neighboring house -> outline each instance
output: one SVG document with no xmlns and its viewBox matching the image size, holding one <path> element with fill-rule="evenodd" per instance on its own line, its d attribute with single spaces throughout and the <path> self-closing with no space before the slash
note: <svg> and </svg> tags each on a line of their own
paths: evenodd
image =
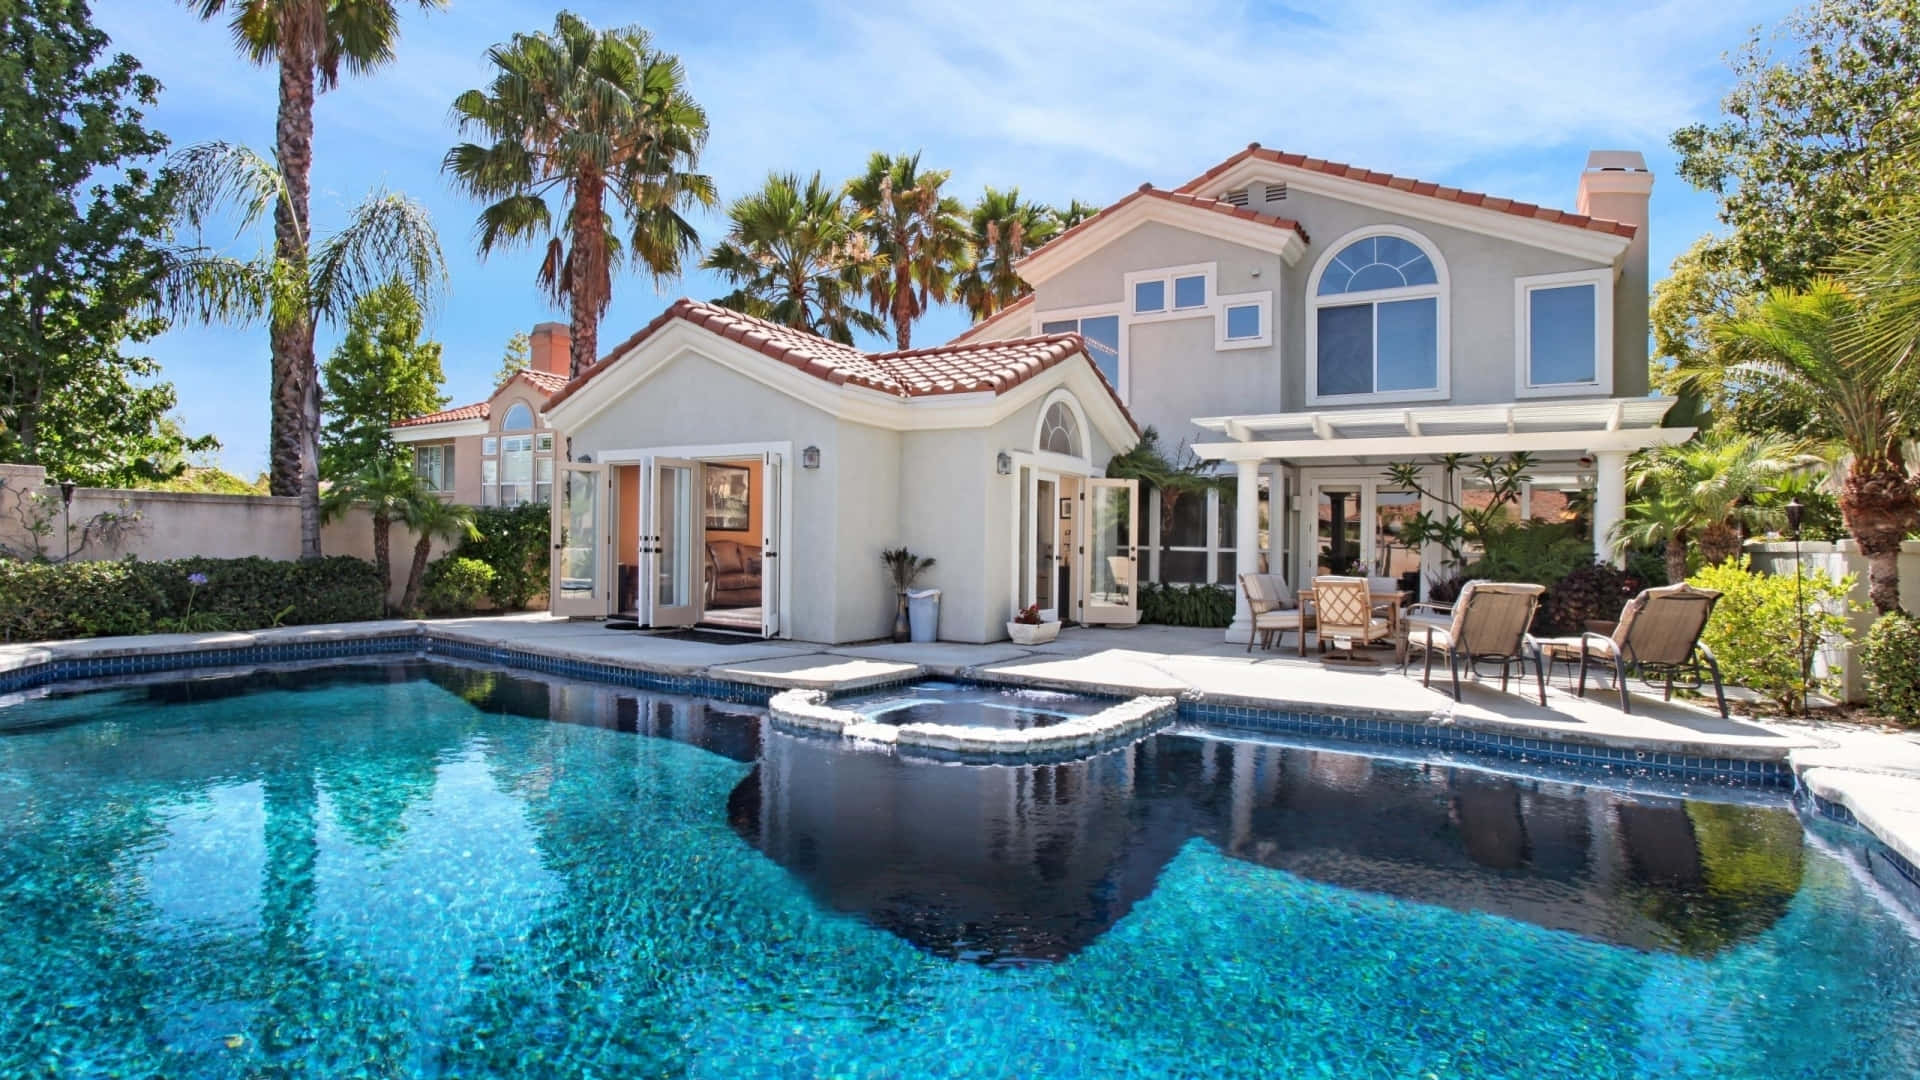
<svg viewBox="0 0 1920 1080">
<path fill-rule="evenodd" d="M 568 382 L 570 334 L 564 323 L 542 323 L 530 334 L 530 365 L 503 381 L 487 400 L 401 421 L 389 430 L 394 440 L 412 449 L 416 474 L 432 489 L 450 501 L 477 506 L 503 506 L 551 502 L 557 435 L 541 415 L 547 400 Z"/>
<path fill-rule="evenodd" d="M 1144 511 L 1142 581 L 1232 583 L 1236 573 L 1270 567 L 1300 586 L 1327 570 L 1393 576 L 1420 590 L 1439 570 L 1436 554 L 1395 547 L 1395 522 L 1432 504 L 1384 478 L 1388 462 L 1425 462 L 1424 487 L 1445 489 L 1441 455 L 1489 456 L 1527 450 L 1538 459 L 1527 500 L 1535 514 L 1557 514 L 1565 491 L 1592 488 L 1595 553 L 1606 556 L 1608 533 L 1623 514 L 1625 456 L 1643 446 L 1683 441 L 1691 431 L 1660 427 L 1672 400 L 1648 396 L 1648 206 L 1653 178 L 1637 152 L 1594 152 L 1579 177 L 1573 214 L 1254 146 L 1173 190 L 1146 185 L 1023 259 L 1019 270 L 1035 292 L 955 339 L 960 345 L 1042 333 L 1078 331 L 1137 422 L 1237 475 L 1235 496 L 1180 499 L 1167 515 L 1156 499 Z M 1055 544 L 1049 522 L 1022 522 L 1023 548 L 1042 554 Z M 1024 602 L 1044 596 L 1052 582 L 1022 580 L 1013 599 Z M 1038 465 L 1018 482 L 1036 490 L 1059 479 Z M 1246 639 L 1245 598 L 1229 640 Z"/>
</svg>

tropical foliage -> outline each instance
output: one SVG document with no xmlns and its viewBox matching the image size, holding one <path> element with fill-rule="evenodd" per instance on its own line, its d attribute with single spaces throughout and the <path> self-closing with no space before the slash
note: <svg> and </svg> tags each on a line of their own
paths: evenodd
<svg viewBox="0 0 1920 1080">
<path fill-rule="evenodd" d="M 658 279 L 675 276 L 700 243 L 688 213 L 718 202 L 711 178 L 695 171 L 708 136 L 707 115 L 686 89 L 686 76 L 679 58 L 655 49 L 647 32 L 637 26 L 600 30 L 568 11 L 557 15 L 552 32 L 521 33 L 487 53 L 494 74 L 487 86 L 462 93 L 452 105 L 460 130 L 480 140 L 458 144 L 445 156 L 443 169 L 460 189 L 487 203 L 477 222 L 480 253 L 526 244 L 543 245 L 537 280 L 556 302 L 568 305 L 571 325 L 571 373 L 577 374 L 597 357 L 597 325 L 611 303 L 613 274 L 624 264 L 639 267 Z"/>
<path fill-rule="evenodd" d="M 486 594 L 493 606 L 506 610 L 521 610 L 549 587 L 551 564 L 550 508 L 536 503 L 509 507 L 484 507 L 474 511 L 475 532 L 460 541 L 451 556 L 484 562 L 493 572 Z"/>
<path fill-rule="evenodd" d="M 213 620 L 228 631 L 373 619 L 381 616 L 380 586 L 374 568 L 364 560 L 343 556 L 315 560 L 283 561 L 260 558 L 218 559 L 84 561 L 53 563 L 0 560 L 0 641 L 30 641 L 90 636 L 152 633 L 164 626 L 175 626 L 196 612 L 202 626 Z"/>
<path fill-rule="evenodd" d="M 884 267 L 866 278 L 870 310 L 891 322 L 897 349 L 911 348 L 911 327 L 934 303 L 952 300 L 957 277 L 967 265 L 968 229 L 961 201 L 945 192 L 949 172 L 921 168 L 920 153 L 893 155 L 873 153 L 865 172 L 849 181 L 847 191 L 857 210 L 860 229 Z"/>
<path fill-rule="evenodd" d="M 421 497 L 408 499 L 400 508 L 399 519 L 416 537 L 408 579 L 400 606 L 402 612 L 411 613 L 417 611 L 432 547 L 436 541 L 457 541 L 478 536 L 473 508 L 444 500 L 420 490 Z"/>
<path fill-rule="evenodd" d="M 1116 479 L 1133 479 L 1139 481 L 1143 490 L 1160 491 L 1163 528 L 1172 528 L 1178 501 L 1190 495 L 1204 496 L 1207 491 L 1218 491 L 1229 506 L 1236 490 L 1233 476 L 1215 472 L 1212 463 L 1201 460 L 1183 445 L 1170 453 L 1162 446 L 1157 430 L 1149 425 L 1132 448 L 1109 459 L 1105 476 Z"/>
<path fill-rule="evenodd" d="M 1177 584 L 1143 583 L 1139 590 L 1140 622 L 1148 624 L 1212 628 L 1224 628 L 1230 625 L 1235 613 L 1235 594 L 1231 588 L 1212 584 Z"/>
<path fill-rule="evenodd" d="M 1487 548 L 1490 537 L 1498 525 L 1509 520 L 1511 509 L 1519 504 L 1524 485 L 1530 481 L 1534 458 L 1522 451 L 1503 457 L 1488 456 L 1470 462 L 1464 454 L 1448 454 L 1441 458 L 1442 482 L 1436 490 L 1426 488 L 1426 467 L 1418 462 L 1391 463 L 1383 474 L 1395 487 L 1420 494 L 1424 501 L 1439 505 L 1439 511 L 1420 511 L 1401 521 L 1396 539 L 1403 546 L 1418 549 L 1432 543 L 1442 549 L 1449 578 L 1465 571 L 1470 547 Z M 1478 497 L 1470 499 L 1465 496 L 1470 489 Z"/>
<path fill-rule="evenodd" d="M 1636 455 L 1628 465 L 1628 491 L 1634 496 L 1613 539 L 1616 549 L 1662 548 L 1669 581 L 1684 580 L 1688 571 L 1688 543 L 1697 544 L 1704 565 L 1717 565 L 1739 555 L 1746 532 L 1781 528 L 1785 515 L 1766 497 L 1786 474 L 1810 463 L 1794 440 L 1781 435 L 1748 435 L 1728 428 L 1715 430 L 1680 445 L 1653 448 Z"/>
<path fill-rule="evenodd" d="M 736 288 L 717 302 L 752 315 L 850 344 L 856 331 L 883 333 L 885 322 L 860 306 L 868 279 L 885 268 L 858 227 L 843 191 L 816 172 L 804 183 L 793 173 L 770 173 L 760 189 L 734 201 L 729 207 L 730 231 L 702 262 L 702 268 L 716 271 Z"/>
<path fill-rule="evenodd" d="M 356 472 L 333 483 L 322 499 L 323 520 L 336 520 L 355 507 L 367 509 L 371 519 L 374 565 L 381 584 L 383 609 L 389 594 L 391 579 L 390 538 L 392 522 L 407 519 L 419 501 L 437 499 L 401 460 L 391 456 L 374 458 Z"/>
<path fill-rule="evenodd" d="M 1876 713 L 1909 726 L 1920 726 L 1920 621 L 1902 611 L 1885 613 L 1875 622 L 1864 639 L 1860 653 L 1860 664 L 1866 680 L 1868 705 Z"/>
<path fill-rule="evenodd" d="M 1036 202 L 1022 200 L 1017 187 L 1001 191 L 988 186 L 970 212 L 971 259 L 956 279 L 956 294 L 976 321 L 987 319 L 1032 290 L 1016 271 L 1017 261 L 1047 242 L 1061 230 L 1054 210 Z"/>
<path fill-rule="evenodd" d="M 443 409 L 449 400 L 439 391 L 444 378 L 440 344 L 424 337 L 424 315 L 417 297 L 404 283 L 392 282 L 359 299 L 347 317 L 345 335 L 323 367 L 325 422 L 320 450 L 320 468 L 324 477 L 336 480 L 349 477 L 377 463 L 397 460 L 405 455 L 389 434 L 393 423 Z"/>
</svg>

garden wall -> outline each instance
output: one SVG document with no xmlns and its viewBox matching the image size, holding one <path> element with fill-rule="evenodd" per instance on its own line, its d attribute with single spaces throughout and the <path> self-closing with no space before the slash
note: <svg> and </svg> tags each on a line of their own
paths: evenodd
<svg viewBox="0 0 1920 1080">
<path fill-rule="evenodd" d="M 291 497 L 76 488 L 68 514 L 61 514 L 59 488 L 46 485 L 42 467 L 0 464 L 0 550 L 18 556 L 39 551 L 56 562 L 64 557 L 63 524 L 70 528 L 75 560 L 119 559 L 131 554 L 147 561 L 188 557 L 298 559 L 300 552 L 299 500 Z M 323 552 L 372 560 L 371 516 L 357 508 L 322 529 Z M 403 593 L 416 537 L 398 524 L 391 531 L 392 584 L 389 599 L 397 604 Z M 36 539 L 28 525 L 35 512 L 26 492 L 37 492 L 52 512 L 48 531 Z M 132 519 L 121 529 L 86 529 L 101 514 Z M 436 559 L 453 545 L 437 540 L 430 551 Z"/>
<path fill-rule="evenodd" d="M 1810 571 L 1818 571 L 1836 577 L 1851 573 L 1857 579 L 1849 598 L 1857 609 L 1849 614 L 1856 641 L 1862 639 L 1877 617 L 1868 597 L 1867 562 L 1853 539 L 1836 542 L 1803 542 L 1799 545 L 1800 561 Z M 1864 676 L 1854 658 L 1854 648 L 1848 647 L 1816 659 L 1816 668 L 1840 673 L 1843 699 L 1851 704 L 1863 701 L 1865 696 Z M 1901 606 L 1910 613 L 1920 613 L 1920 541 L 1904 541 L 1899 566 Z M 1745 546 L 1755 571 L 1791 575 L 1795 548 L 1791 542 L 1755 542 Z"/>
</svg>

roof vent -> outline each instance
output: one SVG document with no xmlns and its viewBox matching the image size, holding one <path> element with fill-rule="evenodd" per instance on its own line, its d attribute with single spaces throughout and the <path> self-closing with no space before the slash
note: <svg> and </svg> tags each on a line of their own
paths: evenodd
<svg viewBox="0 0 1920 1080">
<path fill-rule="evenodd" d="M 1249 191 L 1245 188 L 1228 192 L 1223 197 L 1223 201 L 1237 207 L 1245 207 L 1249 205 L 1250 198 Z"/>
<path fill-rule="evenodd" d="M 1287 184 L 1283 183 L 1270 183 L 1265 186 L 1265 202 L 1270 203 L 1284 201 L 1287 197 Z"/>
</svg>

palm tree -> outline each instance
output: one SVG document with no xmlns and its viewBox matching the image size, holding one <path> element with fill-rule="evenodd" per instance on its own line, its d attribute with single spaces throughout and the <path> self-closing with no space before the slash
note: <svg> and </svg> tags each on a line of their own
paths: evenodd
<svg viewBox="0 0 1920 1080">
<path fill-rule="evenodd" d="M 289 176 L 272 162 L 243 146 L 210 142 L 186 149 L 167 164 L 176 192 L 175 216 L 193 243 L 169 252 L 167 270 L 158 290 L 160 307 L 172 318 L 244 324 L 265 320 L 277 342 L 294 326 L 304 342 L 309 365 L 315 324 L 343 320 L 364 297 L 397 282 L 429 309 L 436 304 L 447 277 L 441 246 L 425 208 L 401 195 L 375 191 L 352 210 L 345 226 L 289 259 L 282 256 L 278 225 L 279 208 L 288 201 Z M 298 451 L 302 472 L 299 488 L 302 558 L 319 558 L 321 511 L 317 477 L 319 424 L 317 382 L 312 383 L 311 415 L 303 405 Z M 248 258 L 229 255 L 206 245 L 202 235 L 209 221 L 236 221 L 241 233 L 257 225 L 270 207 L 277 215 L 273 248 Z"/>
<path fill-rule="evenodd" d="M 1781 510 L 1762 501 L 1761 496 L 1787 474 L 1810 463 L 1796 442 L 1780 435 L 1751 435 L 1720 428 L 1681 445 L 1650 449 L 1635 457 L 1629 472 L 1629 490 L 1636 495 L 1614 539 L 1617 548 L 1663 546 L 1669 578 L 1677 583 L 1687 577 L 1687 542 L 1695 542 L 1706 565 L 1718 565 L 1739 556 L 1745 530 L 1778 527 Z"/>
<path fill-rule="evenodd" d="M 408 500 L 402 508 L 400 519 L 416 536 L 408 580 L 400 606 L 402 612 L 410 613 L 416 611 L 433 542 L 437 540 L 476 539 L 481 535 L 474 524 L 474 512 L 471 507 L 443 500 L 422 487 L 417 489 L 419 497 Z"/>
<path fill-rule="evenodd" d="M 480 254 L 523 243 L 545 243 L 537 280 L 555 302 L 570 305 L 571 372 L 576 375 L 597 357 L 597 325 L 611 302 L 613 273 L 624 260 L 645 268 L 657 281 L 679 274 L 683 257 L 699 250 L 697 231 L 684 214 L 717 203 L 712 178 L 694 171 L 708 136 L 707 115 L 685 90 L 685 72 L 677 57 L 654 50 L 648 33 L 637 27 L 597 30 L 578 16 L 562 11 L 551 33 L 517 34 L 487 54 L 496 72 L 486 87 L 461 93 L 452 106 L 462 133 L 477 133 L 483 141 L 459 143 L 445 157 L 442 170 L 473 197 L 488 202 L 477 221 Z M 616 231 L 616 214 L 625 218 L 625 231 Z"/>
<path fill-rule="evenodd" d="M 1863 307 L 1856 293 L 1833 279 L 1818 279 L 1804 291 L 1776 290 L 1743 316 L 1723 322 L 1715 330 L 1736 355 L 1694 373 L 1707 385 L 1733 383 L 1739 392 L 1774 394 L 1804 407 L 1815 420 L 1816 434 L 1836 441 L 1851 455 L 1839 498 L 1843 519 L 1868 561 L 1869 597 L 1881 613 L 1899 609 L 1898 558 L 1901 540 L 1920 523 L 1915 484 L 1908 474 L 1902 442 L 1920 423 L 1920 393 L 1916 393 L 1911 350 L 1875 347 L 1863 340 Z"/>
<path fill-rule="evenodd" d="M 854 305 L 857 292 L 877 264 L 864 237 L 858 232 L 842 191 L 824 183 L 818 171 L 803 185 L 793 173 L 770 173 L 760 190 L 735 200 L 728 209 L 732 229 L 700 265 L 718 272 L 737 288 L 719 304 L 845 343 L 852 343 L 854 329 L 880 334 L 886 326 L 880 318 Z"/>
<path fill-rule="evenodd" d="M 391 523 L 405 517 L 413 503 L 422 498 L 438 498 L 433 493 L 425 491 L 419 478 L 401 460 L 378 459 L 359 471 L 331 486 L 322 500 L 322 520 L 329 522 L 339 519 L 356 506 L 365 506 L 371 517 L 374 560 L 380 581 L 383 610 L 387 604 L 391 581 L 390 536 Z"/>
<path fill-rule="evenodd" d="M 967 228 L 959 200 L 942 192 L 950 174 L 945 171 L 920 169 L 919 154 L 893 156 L 878 151 L 871 156 L 865 173 L 848 182 L 847 191 L 858 211 L 860 226 L 884 264 L 867 278 L 870 308 L 893 324 L 896 348 L 910 349 L 912 324 L 935 303 L 952 299 L 955 277 L 967 263 Z"/>
<path fill-rule="evenodd" d="M 315 94 L 337 86 L 343 67 L 350 74 L 366 74 L 394 59 L 402 0 L 360 0 L 351 4 L 329 0 L 181 0 L 204 21 L 226 14 L 237 47 L 255 63 L 277 65 L 279 89 L 274 158 L 283 179 L 273 203 L 275 258 L 303 278 L 311 239 L 309 210 Z M 271 327 L 271 384 L 270 493 L 302 498 L 304 511 L 317 508 L 320 395 L 313 324 L 295 311 Z M 317 515 L 309 550 L 303 528 L 303 556 L 318 557 Z M 447 0 L 413 0 L 421 10 L 444 9 Z"/>
<path fill-rule="evenodd" d="M 1032 291 L 1030 286 L 1018 276 L 1015 265 L 1026 254 L 1044 244 L 1060 230 L 1053 210 L 1041 204 L 1021 200 L 1017 186 L 1002 192 L 988 186 L 973 207 L 970 215 L 973 261 L 959 276 L 956 292 L 976 322 L 985 319 Z"/>
<path fill-rule="evenodd" d="M 1065 208 L 1054 207 L 1052 211 L 1061 232 L 1076 226 L 1100 212 L 1101 207 L 1073 198 Z"/>
</svg>

